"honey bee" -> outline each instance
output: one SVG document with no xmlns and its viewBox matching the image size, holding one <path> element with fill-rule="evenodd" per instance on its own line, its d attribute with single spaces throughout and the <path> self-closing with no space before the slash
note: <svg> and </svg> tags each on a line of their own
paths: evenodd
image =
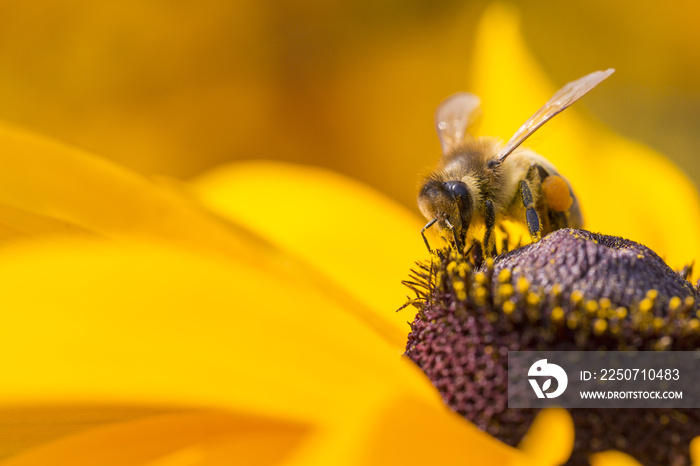
<svg viewBox="0 0 700 466">
<path fill-rule="evenodd" d="M 485 230 L 481 248 L 486 257 L 496 255 L 495 228 L 503 220 L 508 219 L 526 226 L 534 243 L 543 235 L 565 227 L 580 228 L 584 224 L 578 201 L 569 183 L 547 159 L 528 149 L 518 147 L 534 132 L 553 117 L 571 105 L 613 73 L 614 69 L 594 72 L 567 84 L 525 122 L 505 145 L 490 137 L 472 137 L 467 131 L 479 113 L 480 101 L 474 94 L 460 93 L 451 96 L 441 103 L 436 112 L 435 122 L 442 149 L 442 156 L 436 169 L 424 179 L 418 197 L 418 206 L 429 222 L 420 231 L 426 246 L 431 250 L 425 234 L 426 230 L 436 223 L 447 238 L 451 238 L 457 251 L 463 251 L 468 239 L 478 243 L 475 232 Z"/>
</svg>

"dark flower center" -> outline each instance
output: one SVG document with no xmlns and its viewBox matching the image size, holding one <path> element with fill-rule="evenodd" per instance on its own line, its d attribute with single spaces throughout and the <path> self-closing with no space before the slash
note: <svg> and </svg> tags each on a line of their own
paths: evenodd
<svg viewBox="0 0 700 466">
<path fill-rule="evenodd" d="M 685 279 L 685 273 L 674 272 L 654 252 L 642 245 L 620 238 L 567 229 L 556 231 L 540 241 L 478 264 L 474 258 L 459 256 L 449 249 L 439 251 L 430 263 L 419 264 L 410 281 L 404 283 L 418 294 L 412 302 L 419 310 L 408 338 L 406 353 L 430 378 L 449 406 L 483 430 L 513 446 L 519 443 L 537 413 L 533 410 L 507 408 L 507 351 L 543 350 L 696 350 L 700 343 L 700 322 L 697 315 L 700 292 Z M 689 441 L 700 433 L 700 409 L 570 409 L 575 425 L 575 446 L 568 464 L 587 465 L 590 453 L 614 449 L 626 452 L 644 464 L 689 465 Z"/>
</svg>

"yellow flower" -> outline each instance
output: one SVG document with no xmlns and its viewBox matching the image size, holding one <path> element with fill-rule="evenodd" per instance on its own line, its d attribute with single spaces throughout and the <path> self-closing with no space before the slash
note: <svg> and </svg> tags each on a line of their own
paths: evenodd
<svg viewBox="0 0 700 466">
<path fill-rule="evenodd" d="M 217 179 L 243 174 L 250 194 L 237 198 L 224 197 L 213 178 L 198 184 L 196 192 L 227 203 L 257 205 L 262 224 L 250 224 L 251 229 L 280 231 L 276 245 L 269 244 L 218 219 L 184 197 L 95 158 L 4 126 L 0 132 L 3 150 L 2 198 L 6 207 L 3 225 L 17 232 L 6 236 L 0 268 L 3 283 L 0 351 L 5 354 L 0 392 L 5 418 L 4 465 L 57 464 L 228 464 L 232 461 L 254 464 L 406 464 L 461 464 L 467 456 L 475 464 L 523 464 L 525 456 L 478 431 L 445 408 L 428 382 L 412 364 L 399 357 L 406 329 L 405 316 L 392 313 L 397 301 L 382 309 L 351 290 L 359 285 L 343 269 L 354 259 L 364 272 L 362 280 L 394 282 L 392 262 L 403 256 L 419 222 L 376 193 L 349 180 L 316 170 L 262 165 L 226 170 Z M 364 218 L 389 234 L 371 237 L 356 226 Z M 571 447 L 565 442 L 552 453 L 564 459 Z M 563 427 L 566 441 L 567 416 L 551 414 Z M 90 233 L 65 236 L 76 228 Z M 379 305 L 387 298 L 376 292 Z"/>
<path fill-rule="evenodd" d="M 220 168 L 188 184 L 140 177 L 100 159 L 4 125 L 0 127 L 0 239 L 0 279 L 2 379 L 0 386 L 0 455 L 3 466 L 51 464 L 138 464 L 163 466 L 213 464 L 470 464 L 555 465 L 567 460 L 573 445 L 573 425 L 565 410 L 546 410 L 535 422 L 519 449 L 508 447 L 447 410 L 424 375 L 401 355 L 406 341 L 408 314 L 393 312 L 406 294 L 399 283 L 415 260 L 426 256 L 419 234 L 421 220 L 373 190 L 330 171 L 278 163 L 250 162 Z M 575 186 L 593 228 L 645 242 L 673 260 L 685 261 L 697 256 L 692 236 L 700 221 L 697 197 L 683 176 L 657 155 L 591 126 L 570 109 L 537 149 L 554 160 Z M 551 88 L 522 47 L 514 18 L 507 10 L 494 9 L 484 18 L 480 35 L 482 45 L 474 68 L 494 80 L 475 77 L 475 90 L 485 102 L 485 131 L 506 137 L 551 94 Z M 615 451 L 594 455 L 595 465 L 633 464 L 630 458 Z M 515 79 L 498 79 L 517 75 L 528 92 L 514 90 Z M 640 183 L 654 174 L 653 187 Z M 606 208 L 601 202 L 616 202 L 615 210 Z M 651 200 L 653 192 L 665 208 Z M 492 123 L 502 117 L 503 128 Z"/>
</svg>

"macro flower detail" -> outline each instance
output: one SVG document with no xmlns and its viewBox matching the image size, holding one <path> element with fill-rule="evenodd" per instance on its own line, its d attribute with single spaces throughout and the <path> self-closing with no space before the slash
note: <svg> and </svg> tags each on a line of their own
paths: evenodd
<svg viewBox="0 0 700 466">
<path fill-rule="evenodd" d="M 645 443 L 661 448 L 665 458 L 687 459 L 688 441 L 697 423 L 683 412 L 654 414 L 641 427 L 667 425 L 667 432 L 641 428 L 629 413 L 613 420 L 620 428 L 556 408 L 532 413 L 521 423 L 526 438 L 515 448 L 490 435 L 494 418 L 510 436 L 514 429 L 499 417 L 497 379 L 480 378 L 469 420 L 451 411 L 414 361 L 402 356 L 409 327 L 405 313 L 391 312 L 402 302 L 405 288 L 399 281 L 416 259 L 428 257 L 419 233 L 423 224 L 411 203 L 415 197 L 413 179 L 438 147 L 427 121 L 438 99 L 461 89 L 480 95 L 484 103 L 483 135 L 508 136 L 555 90 L 530 53 L 518 28 L 517 12 L 502 5 L 446 4 L 428 9 L 414 2 L 282 4 L 270 9 L 262 2 L 242 9 L 235 3 L 88 8 L 79 1 L 4 8 L 6 54 L 21 74 L 5 80 L 6 122 L 0 124 L 0 352 L 4 357 L 0 385 L 0 466 L 109 465 L 553 466 L 614 443 L 616 450 L 594 455 L 593 466 L 622 466 L 635 464 L 623 451 L 653 463 L 653 452 L 638 455 L 629 447 Z M 672 265 L 700 256 L 700 198 L 678 167 L 651 150 L 593 124 L 576 108 L 532 141 L 533 149 L 550 159 L 575 186 L 588 226 L 648 244 Z M 470 346 L 487 340 L 479 326 L 498 330 L 503 322 L 524 331 L 533 344 L 546 317 L 545 297 L 556 295 L 562 311 L 577 317 L 561 331 L 590 335 L 586 304 L 567 290 L 542 289 L 539 303 L 535 277 L 525 282 L 495 268 L 469 273 L 459 260 L 419 272 L 436 280 L 462 319 L 467 308 L 476 310 L 462 327 L 474 331 Z M 688 314 L 688 330 L 675 329 L 668 335 L 646 334 L 647 318 L 628 324 L 650 345 L 670 343 L 673 332 L 694 335 L 690 295 L 659 290 L 644 296 L 654 317 Z M 611 336 L 621 317 L 602 318 L 595 329 Z M 232 66 L 232 45 L 256 67 Z M 507 328 L 493 334 L 484 351 L 510 335 Z M 479 375 L 498 365 L 478 354 Z M 90 149 L 94 154 L 56 142 L 31 130 Z M 455 396 L 469 402 L 449 378 L 442 379 Z M 74 8 L 81 14 L 76 24 L 68 11 Z M 700 441 L 689 444 L 700 459 Z M 467 54 L 473 30 L 476 48 Z M 572 416 L 577 420 L 576 454 Z"/>
<path fill-rule="evenodd" d="M 669 268 L 654 252 L 642 245 L 625 239 L 566 228 L 552 233 L 542 240 L 479 263 L 473 256 L 456 255 L 451 249 L 440 250 L 430 262 L 419 263 L 407 285 L 418 294 L 412 302 L 418 309 L 406 347 L 406 355 L 426 373 L 451 408 L 484 430 L 512 446 L 519 445 L 538 410 L 507 408 L 508 351 L 547 350 L 695 350 L 700 344 L 700 322 L 697 316 L 698 291 L 683 276 Z M 694 409 L 600 409 L 570 409 L 575 428 L 574 450 L 567 464 L 587 465 L 591 454 L 608 450 L 625 452 L 644 464 L 689 464 L 689 444 L 700 432 L 700 414 Z"/>
</svg>

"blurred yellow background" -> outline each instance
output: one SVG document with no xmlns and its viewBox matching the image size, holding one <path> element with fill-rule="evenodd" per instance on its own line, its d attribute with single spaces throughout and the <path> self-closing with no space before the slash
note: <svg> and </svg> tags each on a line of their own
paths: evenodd
<svg viewBox="0 0 700 466">
<path fill-rule="evenodd" d="M 469 88 L 470 62 L 476 25 L 489 2 L 444 0 L 356 0 L 259 2 L 253 0 L 147 1 L 97 2 L 85 0 L 31 0 L 0 3 L 0 118 L 95 152 L 145 174 L 164 174 L 186 179 L 225 161 L 260 158 L 293 161 L 329 167 L 370 184 L 414 210 L 418 179 L 439 157 L 439 144 L 432 125 L 434 108 L 446 95 Z M 700 145 L 700 31 L 696 26 L 700 8 L 690 1 L 646 2 L 592 0 L 585 2 L 512 2 L 521 15 L 522 31 L 531 50 L 557 86 L 597 69 L 616 67 L 617 73 L 577 105 L 625 136 L 642 141 L 672 158 L 699 185 L 700 169 L 695 153 Z"/>
</svg>

